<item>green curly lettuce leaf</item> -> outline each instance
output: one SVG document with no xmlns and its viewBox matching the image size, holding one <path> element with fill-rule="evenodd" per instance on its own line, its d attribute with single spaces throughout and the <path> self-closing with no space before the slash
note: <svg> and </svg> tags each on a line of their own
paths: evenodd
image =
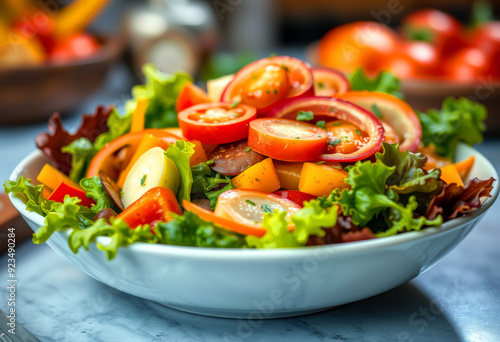
<svg viewBox="0 0 500 342">
<path fill-rule="evenodd" d="M 108 260 L 113 259 L 116 255 L 119 248 L 133 244 L 137 242 L 154 243 L 158 243 L 158 237 L 153 234 L 149 225 L 141 225 L 133 229 L 128 226 L 124 220 L 111 218 L 109 223 L 104 219 L 100 219 L 84 229 L 75 227 L 68 237 L 68 244 L 73 253 L 78 253 L 79 249 L 83 246 L 87 251 L 91 243 L 94 243 L 98 237 L 110 237 L 110 242 L 106 244 L 96 243 L 97 248 L 105 252 Z"/>
<path fill-rule="evenodd" d="M 86 192 L 86 197 L 93 199 L 96 203 L 91 205 L 91 209 L 95 214 L 102 210 L 106 208 L 111 208 L 116 211 L 115 205 L 114 203 L 107 193 L 99 177 L 94 175 L 93 177 L 81 179 L 79 184 Z"/>
<path fill-rule="evenodd" d="M 192 193 L 200 193 L 209 199 L 211 210 L 214 210 L 218 198 L 221 193 L 235 188 L 228 176 L 224 176 L 212 170 L 209 166 L 214 161 L 207 161 L 196 165 L 191 168 L 193 176 Z M 213 190 L 222 184 L 226 185 L 218 190 Z"/>
<path fill-rule="evenodd" d="M 27 179 L 23 177 L 19 177 L 17 181 L 13 181 L 9 180 L 4 181 L 4 190 L 6 194 L 13 193 L 17 194 L 20 198 L 26 205 L 26 209 L 29 211 L 33 211 L 42 216 L 46 216 L 49 211 L 53 201 L 44 200 L 42 196 L 42 192 L 44 185 L 36 185 L 32 184 L 31 179 Z"/>
<path fill-rule="evenodd" d="M 176 165 L 179 171 L 181 179 L 181 183 L 179 189 L 177 193 L 177 199 L 181 205 L 184 200 L 191 201 L 191 191 L 193 183 L 193 176 L 190 165 L 190 159 L 194 152 L 194 147 L 195 145 L 189 142 L 181 140 L 177 140 L 175 144 L 171 143 L 169 147 L 164 154 L 173 161 Z"/>
<path fill-rule="evenodd" d="M 449 159 L 454 160 L 457 146 L 460 141 L 472 146 L 483 141 L 483 133 L 486 128 L 483 122 L 487 117 L 487 111 L 485 106 L 479 103 L 470 100 L 464 97 L 456 99 L 452 97 L 449 97 L 444 100 L 441 110 L 432 109 L 424 113 L 419 113 L 419 118 L 422 128 L 422 142 L 426 145 L 432 145 L 436 148 L 436 153 Z"/>
<path fill-rule="evenodd" d="M 389 72 L 383 71 L 373 78 L 371 78 L 364 72 L 362 68 L 357 68 L 353 73 L 349 75 L 349 81 L 351 86 L 351 90 L 359 91 L 363 90 L 383 92 L 393 95 L 399 98 L 404 98 L 404 96 L 400 89 L 401 88 L 399 79 L 393 74 Z"/>
<path fill-rule="evenodd" d="M 287 212 L 274 210 L 274 212 L 265 214 L 262 223 L 262 227 L 266 229 L 266 234 L 260 237 L 249 235 L 245 238 L 249 247 L 260 248 L 287 248 L 305 246 L 310 235 L 324 236 L 325 232 L 322 228 L 326 228 L 334 226 L 337 220 L 338 206 L 332 206 L 325 209 L 319 200 L 313 200 L 306 203 L 302 209 L 293 214 L 291 221 L 287 219 Z M 291 231 L 288 228 L 292 222 L 296 228 Z"/>
<path fill-rule="evenodd" d="M 145 128 L 151 128 L 178 127 L 177 114 L 175 110 L 175 104 L 178 96 L 182 88 L 186 82 L 192 82 L 192 78 L 188 74 L 180 72 L 173 74 L 166 74 L 160 71 L 152 64 L 145 64 L 142 70 L 145 77 L 145 84 L 134 86 L 132 90 L 133 99 L 126 102 L 125 109 L 128 114 L 132 113 L 135 109 L 138 98 L 145 98 L 149 101 L 145 117 Z"/>
<path fill-rule="evenodd" d="M 83 137 L 73 141 L 68 145 L 61 147 L 61 152 L 68 153 L 72 156 L 71 161 L 71 168 L 69 176 L 71 180 L 78 183 L 84 174 L 87 168 L 88 164 L 92 158 L 94 154 L 94 146 L 88 138 Z"/>
<path fill-rule="evenodd" d="M 173 221 L 158 223 L 154 230 L 160 242 L 169 245 L 190 246 L 220 248 L 240 248 L 245 246 L 245 238 L 241 235 L 219 227 L 210 222 L 203 220 L 197 215 L 191 212 L 185 212 L 183 216 L 172 214 L 174 218 Z"/>
</svg>

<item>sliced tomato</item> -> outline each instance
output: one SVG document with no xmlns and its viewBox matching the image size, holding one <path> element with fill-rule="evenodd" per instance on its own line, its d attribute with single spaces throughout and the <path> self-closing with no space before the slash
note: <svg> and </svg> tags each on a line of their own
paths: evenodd
<svg viewBox="0 0 500 342">
<path fill-rule="evenodd" d="M 346 93 L 338 95 L 338 98 L 349 101 L 359 106 L 380 116 L 380 120 L 393 128 L 392 131 L 397 133 L 400 142 L 400 150 L 407 150 L 414 151 L 420 143 L 422 133 L 420 123 L 416 114 L 412 108 L 407 103 L 392 95 L 380 92 L 358 91 L 351 91 Z"/>
<path fill-rule="evenodd" d="M 164 140 L 168 143 L 174 143 L 181 138 L 169 132 L 159 129 L 147 129 L 140 131 L 126 134 L 112 141 L 104 146 L 92 159 L 88 169 L 86 177 L 98 176 L 100 171 L 102 171 L 107 175 L 113 179 L 116 180 L 122 168 L 126 167 L 132 157 L 145 134 L 151 134 Z"/>
<path fill-rule="evenodd" d="M 221 101 L 233 103 L 236 101 L 256 107 L 259 114 L 265 113 L 273 106 L 288 98 L 313 95 L 313 78 L 310 66 L 306 63 L 296 58 L 285 56 L 275 56 L 258 60 L 248 65 L 235 74 L 231 82 L 228 84 L 221 97 Z"/>
<path fill-rule="evenodd" d="M 159 222 L 168 222 L 173 219 L 171 213 L 182 215 L 182 211 L 176 198 L 174 193 L 168 188 L 156 187 L 147 191 L 138 199 L 131 204 L 115 218 L 124 220 L 131 228 L 135 228 L 140 225 L 148 224 L 154 226 Z"/>
<path fill-rule="evenodd" d="M 312 195 L 296 190 L 288 190 L 284 191 L 277 191 L 272 194 L 274 194 L 278 196 L 291 201 L 297 204 L 301 207 L 303 207 L 304 203 L 317 198 L 316 196 Z"/>
<path fill-rule="evenodd" d="M 351 154 L 363 147 L 369 140 L 368 134 L 352 123 L 344 120 L 337 120 L 326 123 L 326 128 L 328 135 L 328 144 L 325 153 L 332 154 L 334 153 Z"/>
<path fill-rule="evenodd" d="M 228 143 L 244 139 L 248 136 L 248 128 L 249 122 L 256 118 L 256 108 L 241 104 L 235 105 L 228 103 L 216 103 L 208 103 L 197 105 L 181 111 L 178 115 L 179 124 L 182 130 L 184 137 L 188 139 L 195 139 L 200 141 L 204 144 L 221 144 Z"/>
<path fill-rule="evenodd" d="M 369 67 L 372 62 L 390 55 L 398 45 L 399 41 L 398 37 L 394 31 L 385 25 L 374 22 L 362 21 L 364 22 L 356 22 L 340 26 L 331 30 L 321 38 L 319 46 L 319 57 L 321 65 L 338 69 L 344 72 L 352 72 L 360 66 Z"/>
<path fill-rule="evenodd" d="M 332 161 L 339 162 L 351 162 L 367 158 L 379 150 L 384 139 L 385 133 L 384 129 L 380 120 L 368 111 L 352 103 L 337 98 L 317 97 L 292 99 L 282 106 L 271 111 L 268 115 L 275 118 L 287 118 L 292 119 L 296 118 L 299 111 L 313 111 L 316 120 L 326 120 L 330 121 L 339 120 L 344 120 L 350 122 L 367 134 L 369 138 L 366 144 L 353 153 L 325 153 L 320 156 L 319 159 L 326 162 Z"/>
<path fill-rule="evenodd" d="M 250 122 L 250 128 L 248 138 L 248 146 L 253 150 L 259 153 L 278 160 L 295 162 L 306 161 L 318 158 L 323 152 L 326 146 L 328 136 L 326 131 L 314 125 L 303 122 L 285 119 L 263 118 Z"/>
<path fill-rule="evenodd" d="M 314 81 L 314 92 L 316 96 L 334 96 L 335 94 L 339 94 L 344 93 L 348 91 L 350 87 L 349 82 L 343 73 L 337 70 L 329 68 L 315 68 L 312 70 Z"/>
<path fill-rule="evenodd" d="M 178 112 L 198 104 L 204 103 L 211 102 L 211 101 L 207 94 L 203 90 L 192 83 L 188 81 L 183 87 L 178 96 L 176 101 L 175 110 Z"/>
</svg>

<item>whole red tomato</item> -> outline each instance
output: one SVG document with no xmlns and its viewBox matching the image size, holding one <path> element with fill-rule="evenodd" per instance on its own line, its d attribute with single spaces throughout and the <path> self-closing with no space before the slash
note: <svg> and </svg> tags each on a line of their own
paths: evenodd
<svg viewBox="0 0 500 342">
<path fill-rule="evenodd" d="M 475 48 L 466 48 L 453 55 L 447 60 L 443 62 L 443 66 L 446 76 L 454 80 L 462 82 L 477 82 L 478 80 L 488 68 L 489 62 L 489 58 L 482 50 Z"/>
<path fill-rule="evenodd" d="M 58 64 L 65 64 L 70 62 L 74 60 L 87 58 L 97 53 L 99 49 L 99 44 L 94 37 L 90 35 L 85 33 L 81 33 L 72 37 L 67 40 L 61 45 L 55 48 L 49 57 L 52 62 Z"/>
<path fill-rule="evenodd" d="M 437 75 L 439 74 L 439 63 L 440 57 L 437 48 L 429 43 L 416 41 L 418 42 L 406 42 L 401 44 L 397 51 L 382 60 L 377 70 L 386 70 L 390 71 L 400 78 L 404 79 L 413 78 L 418 78 Z"/>
<path fill-rule="evenodd" d="M 452 54 L 457 51 L 466 46 L 466 39 L 463 27 L 460 22 L 453 17 L 441 11 L 433 9 L 422 9 L 412 13 L 405 18 L 402 23 L 402 36 L 408 40 L 426 41 L 436 46 L 440 50 L 443 55 L 447 55 Z"/>
<path fill-rule="evenodd" d="M 398 47 L 399 40 L 395 32 L 387 26 L 374 22 L 356 22 L 340 26 L 329 31 L 321 40 L 319 46 L 319 55 L 320 63 L 325 66 L 335 68 L 347 72 L 351 72 L 360 66 L 364 66 L 369 70 L 372 64 L 389 55 Z"/>
<path fill-rule="evenodd" d="M 496 21 L 485 23 L 477 27 L 472 33 L 472 45 L 477 48 L 483 51 L 487 54 L 490 55 L 494 53 L 500 49 L 500 21 Z"/>
</svg>

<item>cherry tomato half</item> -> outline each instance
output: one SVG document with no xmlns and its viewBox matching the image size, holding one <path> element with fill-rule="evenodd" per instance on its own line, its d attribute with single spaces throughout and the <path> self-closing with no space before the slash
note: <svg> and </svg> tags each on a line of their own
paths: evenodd
<svg viewBox="0 0 500 342">
<path fill-rule="evenodd" d="M 296 118 L 299 111 L 310 111 L 314 113 L 314 120 L 319 121 L 323 121 L 346 120 L 357 126 L 362 131 L 367 133 L 369 138 L 366 144 L 353 153 L 324 153 L 318 158 L 322 161 L 329 162 L 333 161 L 338 162 L 350 162 L 364 159 L 372 155 L 379 150 L 386 134 L 380 120 L 368 111 L 352 103 L 340 99 L 323 97 L 312 97 L 310 98 L 304 98 L 292 99 L 280 107 L 276 108 L 268 114 L 269 117 L 280 118 Z"/>
<path fill-rule="evenodd" d="M 328 137 L 326 131 L 314 125 L 303 122 L 285 119 L 262 118 L 250 122 L 250 128 L 248 138 L 248 145 L 252 150 L 277 160 L 297 162 L 313 160 L 319 157 L 325 149 Z"/>
<path fill-rule="evenodd" d="M 392 129 L 386 132 L 389 141 L 400 141 L 400 151 L 409 150 L 414 151 L 420 143 L 422 134 L 420 122 L 415 112 L 407 103 L 396 97 L 387 93 L 363 91 L 349 91 L 336 97 L 353 103 L 377 115 L 383 123 L 385 123 L 384 127 L 391 126 Z M 394 137 L 395 133 L 398 136 Z"/>
<path fill-rule="evenodd" d="M 345 120 L 337 120 L 326 123 L 326 128 L 328 135 L 328 142 L 325 153 L 331 154 L 335 153 L 350 154 L 355 152 L 358 150 L 368 142 L 369 138 L 367 133 L 360 130 L 359 127 Z"/>
<path fill-rule="evenodd" d="M 179 124 L 184 136 L 188 139 L 195 139 L 200 141 L 205 144 L 221 144 L 228 143 L 244 139 L 248 136 L 248 123 L 256 118 L 256 108 L 241 104 L 235 106 L 229 103 L 216 103 L 206 103 L 193 106 L 181 111 L 178 115 Z"/>
<path fill-rule="evenodd" d="M 221 97 L 221 102 L 228 102 L 232 103 L 236 101 L 256 107 L 259 113 L 265 113 L 273 106 L 287 98 L 313 95 L 313 78 L 310 66 L 306 63 L 296 58 L 285 56 L 274 56 L 261 59 L 254 62 L 241 69 L 227 86 Z"/>
</svg>

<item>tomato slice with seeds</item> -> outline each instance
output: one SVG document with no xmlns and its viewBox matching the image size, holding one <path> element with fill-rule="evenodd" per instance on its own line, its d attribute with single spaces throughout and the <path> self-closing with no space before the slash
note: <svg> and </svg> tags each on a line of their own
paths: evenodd
<svg viewBox="0 0 500 342">
<path fill-rule="evenodd" d="M 227 86 L 221 97 L 221 102 L 228 102 L 241 101 L 241 103 L 251 105 L 256 107 L 259 114 L 263 114 L 277 104 L 289 98 L 314 95 L 313 84 L 313 77 L 310 66 L 306 63 L 296 58 L 287 56 L 274 56 L 261 59 L 254 62 L 241 69 Z"/>
<path fill-rule="evenodd" d="M 354 104 L 347 101 L 334 98 L 324 97 L 308 97 L 304 98 L 290 99 L 281 106 L 274 109 L 267 114 L 269 117 L 278 118 L 286 118 L 295 119 L 300 111 L 309 111 L 314 113 L 314 121 L 323 121 L 344 120 L 350 122 L 368 135 L 368 139 L 366 143 L 354 152 L 350 153 L 330 153 L 327 151 L 317 159 L 327 162 L 350 162 L 365 159 L 377 152 L 380 148 L 385 136 L 385 132 L 380 120 L 371 113 L 364 109 Z"/>
<path fill-rule="evenodd" d="M 337 121 L 328 122 L 325 128 L 328 134 L 328 143 L 325 154 L 326 153 L 330 154 L 335 153 L 350 154 L 355 152 L 368 143 L 369 137 L 367 133 L 359 129 L 359 127 L 348 121 L 342 120 L 335 120 Z"/>
<path fill-rule="evenodd" d="M 328 137 L 326 131 L 314 125 L 303 122 L 285 119 L 262 118 L 250 122 L 250 128 L 248 138 L 248 145 L 252 150 L 277 160 L 297 162 L 313 160 L 319 157 L 325 149 Z"/>
<path fill-rule="evenodd" d="M 228 143 L 244 139 L 248 136 L 248 128 L 249 122 L 256 118 L 256 108 L 241 104 L 236 105 L 227 103 L 204 103 L 185 109 L 178 114 L 179 125 L 182 130 L 183 136 L 189 139 L 195 139 L 200 141 L 205 144 L 221 144 Z"/>
</svg>

